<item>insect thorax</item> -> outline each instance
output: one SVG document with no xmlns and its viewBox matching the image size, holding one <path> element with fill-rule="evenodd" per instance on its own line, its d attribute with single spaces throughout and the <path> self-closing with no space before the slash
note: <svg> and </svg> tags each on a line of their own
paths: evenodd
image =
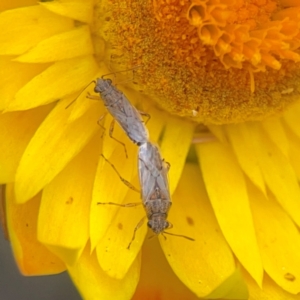
<svg viewBox="0 0 300 300">
<path fill-rule="evenodd" d="M 150 200 L 145 202 L 144 205 L 148 218 L 150 219 L 153 214 L 167 214 L 172 204 L 170 201 L 171 200 L 165 200 L 158 199 L 154 200 Z"/>
</svg>

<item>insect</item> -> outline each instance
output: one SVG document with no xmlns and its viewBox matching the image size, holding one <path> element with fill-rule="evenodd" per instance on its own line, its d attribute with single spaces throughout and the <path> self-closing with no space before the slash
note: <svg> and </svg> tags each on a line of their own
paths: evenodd
<svg viewBox="0 0 300 300">
<path fill-rule="evenodd" d="M 148 227 L 152 229 L 155 234 L 162 233 L 165 229 L 173 227 L 167 220 L 168 212 L 172 204 L 171 197 L 169 191 L 169 187 L 167 175 L 170 165 L 164 161 L 161 157 L 158 147 L 151 143 L 148 142 L 143 144 L 139 147 L 138 158 L 139 179 L 142 190 L 141 191 L 141 196 L 149 222 L 147 223 Z"/>
<path fill-rule="evenodd" d="M 125 147 L 125 145 L 113 137 L 112 134 L 114 126 L 114 122 L 117 121 L 118 123 L 126 133 L 130 140 L 139 146 L 144 143 L 148 141 L 149 137 L 148 131 L 142 118 L 142 115 L 148 117 L 148 122 L 150 115 L 146 113 L 138 111 L 129 101 L 123 93 L 114 86 L 111 79 L 104 79 L 102 78 L 96 78 L 94 92 L 99 93 L 106 107 L 109 112 L 114 118 L 110 127 L 109 136 L 114 139 Z M 93 96 L 89 95 L 88 98 L 97 99 Z M 125 150 L 126 153 L 126 147 Z"/>
<path fill-rule="evenodd" d="M 100 98 L 92 95 L 88 95 L 87 98 L 98 100 L 102 100 L 109 113 L 113 116 L 113 120 L 110 126 L 109 132 L 109 136 L 123 146 L 127 158 L 127 153 L 126 149 L 125 144 L 113 137 L 113 133 L 115 121 L 120 125 L 127 135 L 131 141 L 139 146 L 149 140 L 149 134 L 142 117 L 143 116 L 147 117 L 146 123 L 150 120 L 150 115 L 144 112 L 138 110 L 131 104 L 127 98 L 113 83 L 111 79 L 105 79 L 103 77 L 111 74 L 107 74 L 100 77 L 88 84 L 95 83 L 95 87 L 94 89 L 95 93 L 99 93 L 101 97 Z M 67 108 L 74 103 L 77 98 L 66 107 Z M 106 115 L 104 115 L 98 120 L 98 122 Z M 118 72 L 112 73 L 114 74 Z"/>
<path fill-rule="evenodd" d="M 147 216 L 148 219 L 147 226 L 156 234 L 162 234 L 165 238 L 164 234 L 167 234 L 182 237 L 194 241 L 194 239 L 181 235 L 174 234 L 164 231 L 173 227 L 171 223 L 167 221 L 168 213 L 172 203 L 169 191 L 169 187 L 167 175 L 170 167 L 170 165 L 162 159 L 159 148 L 150 142 L 146 142 L 139 146 L 138 159 L 139 179 L 141 187 L 141 194 L 142 202 L 136 203 L 119 204 L 110 202 L 108 203 L 104 203 L 98 202 L 98 204 L 107 204 L 116 205 L 124 207 L 133 207 L 142 204 L 146 212 L 146 216 L 141 219 L 135 228 L 132 239 L 127 248 L 130 249 L 131 244 L 135 238 L 136 231 L 142 226 Z M 107 162 L 109 163 L 119 176 L 123 183 L 133 190 L 139 191 L 121 176 L 114 166 L 102 155 Z"/>
</svg>

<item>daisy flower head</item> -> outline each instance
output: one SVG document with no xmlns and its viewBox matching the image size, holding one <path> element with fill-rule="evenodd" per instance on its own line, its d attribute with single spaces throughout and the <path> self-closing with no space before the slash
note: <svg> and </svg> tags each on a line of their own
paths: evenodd
<svg viewBox="0 0 300 300">
<path fill-rule="evenodd" d="M 298 299 L 300 291 L 300 188 L 300 124 L 298 118 L 300 111 L 299 87 L 300 57 L 300 3 L 295 0 L 106 0 L 64 0 L 40 1 L 24 0 L 0 4 L 1 113 L 0 118 L 0 183 L 5 185 L 5 221 L 17 264 L 23 275 L 47 275 L 67 271 L 84 299 Z M 139 222 L 146 215 L 142 206 L 120 207 L 130 203 L 141 203 L 140 195 L 127 186 L 139 187 L 137 163 L 138 146 L 131 142 L 117 123 L 110 138 L 112 117 L 100 99 L 96 102 L 92 81 L 97 78 L 110 78 L 136 108 L 152 116 L 146 123 L 151 142 L 158 144 L 165 162 L 170 162 L 169 179 L 173 204 L 167 217 L 173 228 L 153 239 L 146 239 L 147 226 Z M 195 241 L 167 235 L 167 232 L 188 237 Z"/>
</svg>

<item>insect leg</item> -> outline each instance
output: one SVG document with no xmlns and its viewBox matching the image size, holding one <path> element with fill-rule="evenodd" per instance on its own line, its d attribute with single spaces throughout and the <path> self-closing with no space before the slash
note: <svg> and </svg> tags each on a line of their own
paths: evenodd
<svg viewBox="0 0 300 300">
<path fill-rule="evenodd" d="M 101 100 L 101 97 L 100 96 L 92 95 L 88 93 L 86 97 L 86 98 L 94 100 Z"/>
<path fill-rule="evenodd" d="M 112 202 L 97 202 L 98 206 L 99 204 L 102 205 L 106 205 L 106 204 L 110 205 L 114 205 L 122 207 L 133 207 L 143 204 L 140 202 L 132 203 L 120 204 Z"/>
<path fill-rule="evenodd" d="M 105 158 L 103 154 L 100 155 L 105 159 L 106 162 L 110 164 L 110 165 L 114 170 L 117 174 L 123 183 L 131 189 L 135 191 L 140 193 L 140 190 L 139 190 L 135 187 L 128 181 L 122 177 L 116 168 L 109 160 Z"/>
<path fill-rule="evenodd" d="M 170 163 L 166 161 L 163 159 L 163 163 L 165 164 L 165 168 L 166 168 L 168 172 L 171 166 Z"/>
<path fill-rule="evenodd" d="M 147 121 L 146 119 L 145 124 L 149 123 L 148 122 L 151 118 L 150 114 L 146 113 L 142 111 L 139 111 L 139 113 L 143 116 L 147 117 Z"/>
<path fill-rule="evenodd" d="M 188 237 L 188 236 L 176 234 L 165 231 L 162 233 L 170 235 L 184 238 L 191 241 L 195 241 L 195 239 Z"/>
<path fill-rule="evenodd" d="M 146 216 L 144 216 L 139 222 L 136 227 L 135 226 L 134 233 L 132 239 L 127 248 L 128 249 L 130 249 L 130 247 L 135 238 L 136 231 L 142 226 L 146 218 Z"/>
<path fill-rule="evenodd" d="M 87 98 L 94 100 L 101 100 L 101 99 L 100 97 L 95 95 L 91 95 L 89 92 L 86 97 Z M 100 124 L 100 120 L 101 122 L 102 120 L 106 115 L 108 113 L 105 113 L 98 119 L 97 124 L 103 128 L 105 131 L 105 128 Z"/>
<path fill-rule="evenodd" d="M 109 132 L 109 136 L 113 139 L 119 143 L 124 147 L 126 158 L 128 158 L 127 151 L 126 147 L 124 143 L 118 140 L 114 137 L 112 135 L 114 128 L 115 120 L 113 119 L 110 126 Z"/>
<path fill-rule="evenodd" d="M 105 132 L 105 127 L 100 123 L 106 115 L 108 113 L 105 113 L 101 116 L 100 117 L 97 121 L 97 123 L 101 128 L 102 126 L 102 128 Z"/>
</svg>

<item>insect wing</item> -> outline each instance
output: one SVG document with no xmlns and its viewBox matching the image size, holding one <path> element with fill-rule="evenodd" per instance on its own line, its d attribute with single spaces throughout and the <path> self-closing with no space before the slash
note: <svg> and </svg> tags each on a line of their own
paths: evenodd
<svg viewBox="0 0 300 300">
<path fill-rule="evenodd" d="M 127 121 L 124 125 L 124 129 L 127 133 L 131 140 L 135 142 L 140 144 L 145 143 L 147 142 L 149 138 L 149 134 L 147 129 L 140 114 L 134 106 L 132 106 L 129 102 L 129 105 L 125 106 L 124 107 L 124 113 L 127 119 Z"/>
<path fill-rule="evenodd" d="M 153 167 L 153 163 L 151 160 L 151 154 L 148 150 L 147 143 L 143 143 L 139 148 L 138 161 L 139 177 L 142 194 L 142 198 L 144 202 L 148 202 L 147 201 L 151 196 L 151 195 L 155 189 L 156 182 L 156 178 L 154 177 L 152 173 Z"/>
<path fill-rule="evenodd" d="M 115 87 L 110 79 L 100 79 L 98 78 L 96 83 L 95 92 L 99 92 L 104 103 L 107 109 L 110 113 L 123 129 L 132 141 L 139 144 L 144 143 L 148 140 L 149 136 L 148 131 L 139 112 L 136 109 L 128 100 L 124 94 Z"/>
<path fill-rule="evenodd" d="M 168 173 L 168 168 L 166 168 L 164 164 L 162 164 L 162 168 L 158 177 L 157 178 L 156 182 L 161 194 L 161 199 L 164 200 L 171 202 L 171 197 L 169 192 Z"/>
<path fill-rule="evenodd" d="M 126 133 L 131 140 L 136 143 L 145 143 L 148 139 L 149 136 L 148 131 L 143 121 L 141 116 L 134 106 L 129 102 L 124 94 L 120 94 L 118 100 L 113 107 L 110 108 L 112 114 Z"/>
<path fill-rule="evenodd" d="M 140 146 L 139 153 L 139 174 L 140 182 L 142 190 L 142 197 L 144 202 L 153 199 L 153 195 L 159 195 L 159 198 L 163 200 L 167 200 L 171 201 L 169 191 L 168 180 L 167 175 L 168 169 L 164 163 L 161 157 L 158 147 L 149 142 Z"/>
</svg>

